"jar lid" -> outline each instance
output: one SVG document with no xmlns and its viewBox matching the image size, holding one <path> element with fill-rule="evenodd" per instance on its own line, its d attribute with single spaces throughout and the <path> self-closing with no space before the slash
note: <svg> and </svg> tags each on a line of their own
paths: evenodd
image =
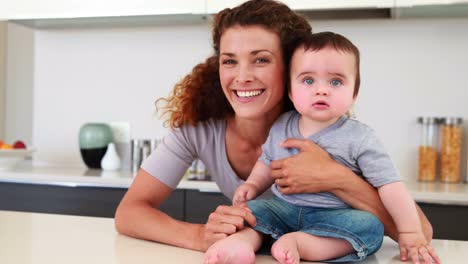
<svg viewBox="0 0 468 264">
<path fill-rule="evenodd" d="M 417 121 L 419 122 L 417 123 L 426 124 L 438 124 L 440 122 L 439 118 L 433 117 L 418 117 Z"/>
<path fill-rule="evenodd" d="M 458 125 L 462 124 L 463 120 L 461 117 L 444 117 L 440 119 L 441 123 L 445 125 Z"/>
</svg>

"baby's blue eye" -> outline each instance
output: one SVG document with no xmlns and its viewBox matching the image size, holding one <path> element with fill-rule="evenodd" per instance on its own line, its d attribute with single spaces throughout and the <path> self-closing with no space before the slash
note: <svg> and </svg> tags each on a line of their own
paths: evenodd
<svg viewBox="0 0 468 264">
<path fill-rule="evenodd" d="M 303 83 L 307 85 L 312 85 L 314 82 L 314 80 L 309 78 L 305 79 L 304 78 Z"/>
<path fill-rule="evenodd" d="M 342 82 L 339 80 L 333 80 L 329 83 L 333 86 L 338 86 L 342 85 Z"/>
</svg>

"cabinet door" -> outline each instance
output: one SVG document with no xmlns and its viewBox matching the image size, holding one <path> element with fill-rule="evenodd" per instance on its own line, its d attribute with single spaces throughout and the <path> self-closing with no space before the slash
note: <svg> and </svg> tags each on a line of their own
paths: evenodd
<svg viewBox="0 0 468 264">
<path fill-rule="evenodd" d="M 468 206 L 434 204 L 422 203 L 418 203 L 422 210 L 425 214 L 433 227 L 433 238 L 436 239 L 461 240 L 468 241 L 468 229 L 466 226 L 468 223 Z"/>
<path fill-rule="evenodd" d="M 155 0 L 98 0 L 100 1 L 91 0 L 0 0 L 0 19 L 29 19 L 52 18 L 68 18 L 91 17 L 126 16 L 151 15 L 178 14 L 201 14 L 205 12 L 204 0 L 173 0 L 169 1 Z"/>
<path fill-rule="evenodd" d="M 123 188 L 82 187 L 74 187 L 32 184 L 12 183 L 0 183 L 0 210 L 5 210 L 46 213 L 87 216 L 106 217 L 113 218 L 116 210 L 127 189 Z M 184 190 L 175 190 L 169 198 L 162 204 L 160 209 L 167 214 L 176 219 L 184 221 Z"/>
<path fill-rule="evenodd" d="M 0 183 L 0 210 L 5 210 L 46 213 L 89 216 L 106 217 L 113 218 L 117 207 L 127 189 L 115 188 L 72 187 L 34 184 L 10 183 Z"/>
<path fill-rule="evenodd" d="M 160 210 L 165 213 L 174 218 L 181 221 L 184 221 L 184 208 L 185 192 L 184 190 L 176 189 L 171 195 L 160 207 Z"/>
<path fill-rule="evenodd" d="M 230 205 L 232 202 L 221 193 L 203 192 L 196 190 L 186 190 L 185 203 L 185 218 L 187 222 L 196 223 L 206 223 L 209 215 L 211 213 L 220 205 Z"/>
</svg>

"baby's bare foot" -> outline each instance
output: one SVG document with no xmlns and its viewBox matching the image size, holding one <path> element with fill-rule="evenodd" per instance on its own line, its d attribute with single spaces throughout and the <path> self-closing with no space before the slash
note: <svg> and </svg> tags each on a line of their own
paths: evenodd
<svg viewBox="0 0 468 264">
<path fill-rule="evenodd" d="M 245 242 L 231 237 L 227 237 L 227 238 L 220 240 L 212 245 L 204 254 L 203 263 L 206 264 L 251 264 L 255 263 L 255 254 L 253 248 L 249 245 L 245 244 Z"/>
<path fill-rule="evenodd" d="M 299 253 L 297 248 L 296 239 L 291 234 L 287 234 L 282 236 L 279 240 L 274 243 L 271 250 L 272 256 L 281 264 L 297 264 L 300 262 L 300 258 Z"/>
</svg>

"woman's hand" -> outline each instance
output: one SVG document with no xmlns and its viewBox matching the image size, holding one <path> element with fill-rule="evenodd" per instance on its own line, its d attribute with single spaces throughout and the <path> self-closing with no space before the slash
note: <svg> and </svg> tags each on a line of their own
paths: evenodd
<svg viewBox="0 0 468 264">
<path fill-rule="evenodd" d="M 274 178 L 280 192 L 288 194 L 331 192 L 355 209 L 366 211 L 371 213 L 378 217 L 384 225 L 386 234 L 396 241 L 398 240 L 398 233 L 395 223 L 383 204 L 376 189 L 360 177 L 355 174 L 349 169 L 336 162 L 329 156 L 327 152 L 314 143 L 308 140 L 294 139 L 289 139 L 283 142 L 282 147 L 293 148 L 299 149 L 300 153 L 280 160 L 272 161 L 270 165 L 272 178 Z M 427 241 L 431 241 L 433 233 L 431 224 L 417 204 L 416 206 L 421 222 L 423 232 Z"/>
<path fill-rule="evenodd" d="M 300 150 L 300 153 L 283 159 L 272 161 L 270 165 L 272 177 L 275 179 L 275 183 L 283 194 L 314 193 L 329 191 L 333 189 L 334 187 L 330 180 L 333 175 L 340 175 L 339 171 L 343 168 L 331 158 L 327 152 L 314 143 L 308 140 L 294 139 L 288 139 L 282 143 L 281 147 L 290 148 L 296 148 Z"/>
<path fill-rule="evenodd" d="M 255 217 L 252 213 L 249 208 L 245 206 L 240 206 L 236 207 L 232 206 L 222 205 L 217 207 L 215 211 L 210 214 L 207 222 L 201 230 L 202 234 L 199 236 L 202 238 L 203 248 L 202 250 L 205 251 L 215 242 L 232 234 L 244 228 L 244 221 L 248 223 L 251 227 L 256 225 L 256 221 Z"/>
</svg>

